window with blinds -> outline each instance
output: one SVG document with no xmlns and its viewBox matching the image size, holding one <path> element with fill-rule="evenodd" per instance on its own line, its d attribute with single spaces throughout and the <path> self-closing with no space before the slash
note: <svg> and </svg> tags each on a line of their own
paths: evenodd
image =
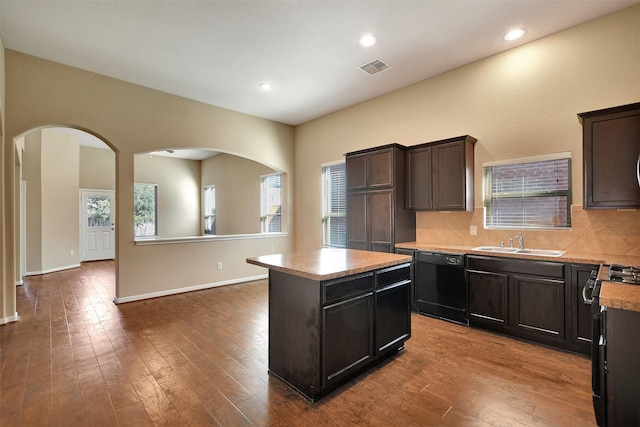
<svg viewBox="0 0 640 427">
<path fill-rule="evenodd" d="M 281 203 L 281 174 L 274 174 L 270 175 L 261 176 L 261 223 L 262 233 L 281 232 L 281 212 L 282 208 Z"/>
<path fill-rule="evenodd" d="M 322 216 L 323 234 L 323 247 L 327 247 L 346 248 L 346 181 L 345 162 L 322 166 L 323 196 L 323 212 Z"/>
<path fill-rule="evenodd" d="M 571 159 L 567 157 L 519 163 L 491 165 L 483 167 L 485 222 L 485 228 L 569 228 L 571 224 Z"/>
</svg>

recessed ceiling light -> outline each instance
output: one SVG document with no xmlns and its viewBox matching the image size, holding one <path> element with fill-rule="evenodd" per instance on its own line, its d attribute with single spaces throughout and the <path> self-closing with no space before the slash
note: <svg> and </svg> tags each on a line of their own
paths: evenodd
<svg viewBox="0 0 640 427">
<path fill-rule="evenodd" d="M 264 82 L 259 85 L 259 88 L 264 91 L 271 91 L 275 89 L 275 87 L 272 83 Z"/>
<path fill-rule="evenodd" d="M 375 44 L 376 42 L 376 37 L 371 34 L 366 34 L 359 39 L 359 44 L 364 47 L 369 47 Z"/>
<path fill-rule="evenodd" d="M 504 36 L 504 40 L 509 41 L 511 41 L 516 40 L 520 38 L 525 34 L 525 30 L 521 29 L 515 29 L 510 31 Z"/>
</svg>

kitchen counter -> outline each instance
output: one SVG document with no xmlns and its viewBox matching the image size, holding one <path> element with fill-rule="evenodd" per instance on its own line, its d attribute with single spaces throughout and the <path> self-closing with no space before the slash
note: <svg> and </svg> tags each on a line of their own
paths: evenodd
<svg viewBox="0 0 640 427">
<path fill-rule="evenodd" d="M 404 348 L 404 342 L 411 337 L 410 305 L 412 256 L 344 249 L 322 249 L 314 251 L 261 256 L 247 259 L 248 263 L 269 268 L 269 373 L 285 382 L 313 402 L 319 399 L 381 361 Z"/>
<path fill-rule="evenodd" d="M 543 261 L 600 265 L 604 263 L 640 266 L 640 257 L 610 254 L 576 253 L 568 252 L 559 257 L 537 256 L 526 254 L 489 252 L 473 250 L 473 247 L 467 246 L 435 244 L 430 244 L 422 242 L 407 242 L 396 244 L 396 248 L 470 254 L 513 258 L 543 260 Z M 640 312 L 640 285 L 626 285 L 615 283 L 603 282 L 600 298 L 601 304 L 609 307 Z"/>
<path fill-rule="evenodd" d="M 404 255 L 346 249 L 323 248 L 323 249 L 307 252 L 299 252 L 270 255 L 248 258 L 247 263 L 294 275 L 313 280 L 329 280 L 392 266 L 413 261 L 410 256 Z"/>
</svg>

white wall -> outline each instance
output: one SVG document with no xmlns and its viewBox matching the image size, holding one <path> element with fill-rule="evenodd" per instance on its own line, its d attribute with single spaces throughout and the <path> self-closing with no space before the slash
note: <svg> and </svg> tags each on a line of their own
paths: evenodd
<svg viewBox="0 0 640 427">
<path fill-rule="evenodd" d="M 84 146 L 80 146 L 80 168 L 79 172 L 80 188 L 90 189 L 115 190 L 115 172 L 116 168 L 115 161 L 115 153 L 111 150 Z"/>
</svg>

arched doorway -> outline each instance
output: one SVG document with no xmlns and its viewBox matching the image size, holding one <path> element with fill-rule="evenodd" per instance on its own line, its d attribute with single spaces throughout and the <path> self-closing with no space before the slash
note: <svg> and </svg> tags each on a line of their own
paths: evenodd
<svg viewBox="0 0 640 427">
<path fill-rule="evenodd" d="M 15 139 L 16 153 L 15 195 L 16 217 L 16 270 L 21 281 L 24 276 L 43 274 L 79 267 L 82 261 L 110 258 L 115 260 L 115 178 L 116 170 L 115 153 L 103 140 L 84 130 L 66 126 L 50 126 L 32 130 Z M 95 231 L 102 226 L 101 233 L 94 233 L 93 248 L 108 246 L 111 251 L 97 257 L 93 254 L 87 254 L 88 239 L 83 240 L 83 231 Z M 87 202 L 93 206 L 98 218 L 87 218 Z M 108 236 L 103 240 L 95 241 L 95 235 L 104 236 Z M 85 221 L 94 226 L 93 230 L 86 226 Z"/>
</svg>

